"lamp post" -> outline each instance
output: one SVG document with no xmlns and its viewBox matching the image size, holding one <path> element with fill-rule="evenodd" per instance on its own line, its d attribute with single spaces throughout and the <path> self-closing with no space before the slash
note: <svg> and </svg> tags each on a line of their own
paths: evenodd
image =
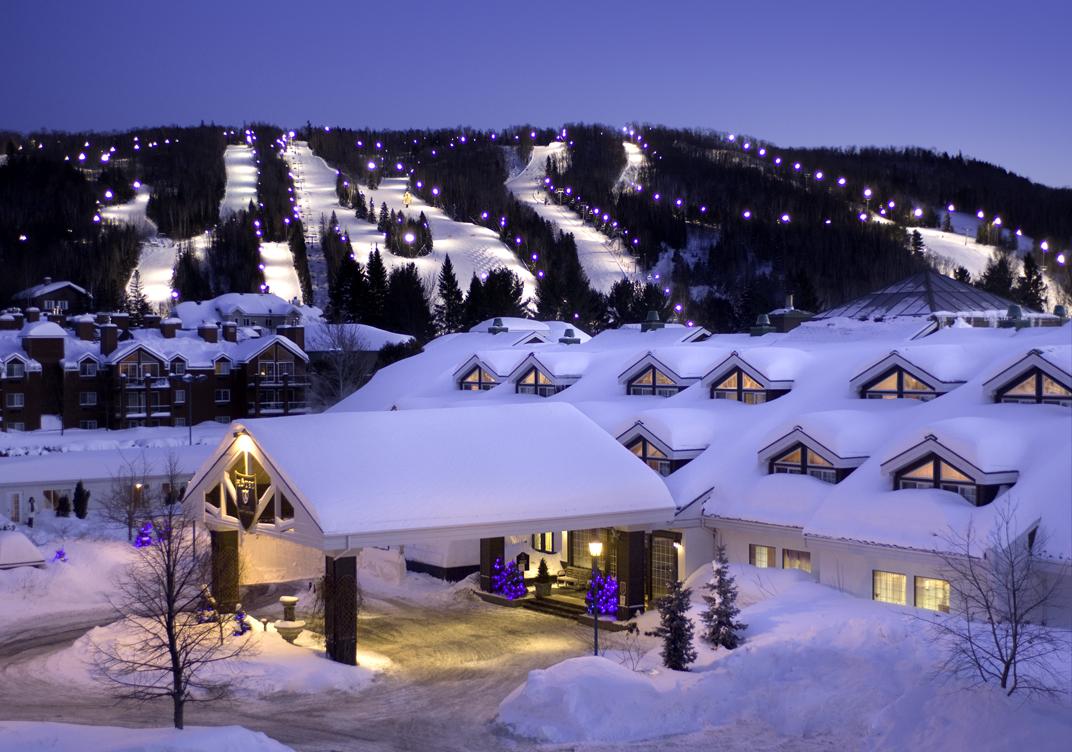
<svg viewBox="0 0 1072 752">
<path fill-rule="evenodd" d="M 603 543 L 600 541 L 590 541 L 588 545 L 590 554 L 592 561 L 592 579 L 594 583 L 598 574 L 598 559 L 601 555 L 603 550 Z M 598 631 L 599 605 L 597 595 L 593 590 L 592 597 L 592 611 L 594 632 L 593 633 L 593 644 L 595 657 L 599 655 L 598 644 Z"/>
<path fill-rule="evenodd" d="M 188 429 L 188 445 L 192 445 L 192 384 L 196 382 L 202 382 L 206 380 L 207 376 L 203 374 L 196 375 L 186 372 L 180 377 L 172 377 L 184 383 L 186 392 L 185 396 L 186 410 L 186 422 Z"/>
</svg>

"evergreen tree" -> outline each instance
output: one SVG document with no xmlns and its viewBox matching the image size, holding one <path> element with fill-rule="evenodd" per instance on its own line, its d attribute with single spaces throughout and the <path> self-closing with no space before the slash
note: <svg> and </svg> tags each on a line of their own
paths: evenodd
<svg viewBox="0 0 1072 752">
<path fill-rule="evenodd" d="M 377 218 L 374 201 L 370 194 L 368 201 L 368 208 L 366 213 L 366 217 L 369 222 L 373 224 L 377 223 Z"/>
<path fill-rule="evenodd" d="M 172 289 L 178 293 L 180 300 L 189 301 L 200 301 L 212 298 L 212 290 L 205 264 L 198 258 L 192 248 L 187 245 L 180 249 L 174 270 L 171 283 Z"/>
<path fill-rule="evenodd" d="M 971 284 L 971 273 L 963 266 L 957 266 L 954 271 L 953 278 L 957 281 L 966 284 Z"/>
<path fill-rule="evenodd" d="M 140 271 L 134 270 L 126 297 L 124 309 L 128 313 L 131 326 L 138 327 L 142 326 L 145 316 L 151 312 L 151 308 L 141 284 Z"/>
<path fill-rule="evenodd" d="M 942 231 L 951 233 L 955 231 L 951 221 L 951 213 L 947 212 L 943 214 L 941 226 Z"/>
<path fill-rule="evenodd" d="M 385 202 L 382 202 L 379 214 L 379 218 L 377 228 L 380 232 L 388 232 L 392 223 L 392 215 L 389 211 Z"/>
<path fill-rule="evenodd" d="M 925 246 L 923 238 L 921 234 L 918 230 L 913 229 L 910 236 L 910 245 L 911 249 L 914 253 L 921 254 L 925 251 Z"/>
<path fill-rule="evenodd" d="M 458 332 L 462 327 L 464 312 L 464 300 L 463 295 L 454 272 L 453 265 L 448 254 L 446 254 L 437 285 L 438 299 L 435 308 L 435 321 L 438 332 L 442 334 Z"/>
<path fill-rule="evenodd" d="M 85 519 L 87 515 L 88 503 L 90 496 L 90 492 L 85 489 L 83 482 L 80 479 L 76 484 L 73 496 L 73 510 L 77 519 Z"/>
<path fill-rule="evenodd" d="M 1012 289 L 1014 281 L 1014 275 L 1008 257 L 1002 253 L 995 253 L 992 257 L 986 268 L 976 284 L 980 288 L 999 296 L 1008 298 L 1012 296 Z"/>
<path fill-rule="evenodd" d="M 463 328 L 468 329 L 483 321 L 487 318 L 487 308 L 485 304 L 484 287 L 478 276 L 474 272 L 470 281 L 464 304 Z"/>
<path fill-rule="evenodd" d="M 1044 311 L 1047 304 L 1045 281 L 1037 263 L 1031 253 L 1024 255 L 1021 275 L 1017 280 L 1013 294 L 1014 300 L 1024 306 L 1039 312 Z"/>
<path fill-rule="evenodd" d="M 364 323 L 378 327 L 384 327 L 386 311 L 386 300 L 388 292 L 388 275 L 379 249 L 375 248 L 370 255 L 366 271 L 368 280 L 368 303 L 366 309 L 366 317 Z"/>
<path fill-rule="evenodd" d="M 525 312 L 522 299 L 524 291 L 523 284 L 515 273 L 504 267 L 498 267 L 488 272 L 483 284 L 483 303 L 488 314 L 485 318 L 494 316 L 509 317 L 525 317 Z"/>
<path fill-rule="evenodd" d="M 803 268 L 799 268 L 790 277 L 791 292 L 794 297 L 794 307 L 800 310 L 812 312 L 819 312 L 822 308 L 822 304 L 818 297 L 811 275 Z"/>
<path fill-rule="evenodd" d="M 687 613 L 691 605 L 691 589 L 684 587 L 682 581 L 676 581 L 670 584 L 670 589 L 667 595 L 659 600 L 657 605 L 660 615 L 660 626 L 647 634 L 663 639 L 662 655 L 664 666 L 672 670 L 687 671 L 690 664 L 695 661 L 697 655 L 692 643 L 693 637 L 693 625 Z"/>
<path fill-rule="evenodd" d="M 388 279 L 388 287 L 385 303 L 385 327 L 391 331 L 412 335 L 423 342 L 429 339 L 434 335 L 434 326 L 427 295 L 415 264 L 411 263 L 403 266 L 393 268 Z"/>
<path fill-rule="evenodd" d="M 738 633 L 748 626 L 736 620 L 740 610 L 736 605 L 737 589 L 734 578 L 730 573 L 724 545 L 717 546 L 715 563 L 713 561 L 714 578 L 705 584 L 705 592 L 702 596 L 707 606 L 701 616 L 704 627 L 702 638 L 716 647 L 721 647 L 732 650 L 739 645 L 741 639 Z"/>
</svg>

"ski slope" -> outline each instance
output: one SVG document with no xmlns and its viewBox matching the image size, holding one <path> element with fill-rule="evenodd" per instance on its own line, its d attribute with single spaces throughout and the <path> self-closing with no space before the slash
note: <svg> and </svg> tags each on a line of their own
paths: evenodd
<svg viewBox="0 0 1072 752">
<path fill-rule="evenodd" d="M 428 255 L 413 259 L 395 256 L 384 248 L 384 234 L 377 231 L 376 225 L 355 217 L 354 210 L 339 206 L 335 191 L 336 171 L 321 158 L 313 154 L 306 142 L 295 141 L 287 148 L 286 157 L 294 177 L 297 200 L 306 232 L 310 268 L 317 305 L 323 306 L 327 300 L 327 278 L 325 261 L 319 249 L 319 226 L 322 217 L 326 222 L 334 211 L 341 228 L 348 234 L 357 260 L 365 265 L 374 247 L 379 247 L 387 269 L 413 262 L 432 292 L 445 256 L 449 254 L 461 287 L 465 290 L 473 273 L 480 276 L 498 267 L 506 267 L 518 275 L 524 286 L 524 299 L 535 297 L 535 277 L 502 242 L 492 229 L 453 220 L 440 209 L 430 206 L 415 196 L 408 210 L 404 209 L 402 198 L 407 189 L 407 178 L 386 178 L 375 191 L 361 188 L 367 199 L 370 195 L 378 209 L 385 202 L 390 210 L 402 210 L 415 219 L 423 210 L 429 223 L 433 239 L 433 251 Z"/>
<path fill-rule="evenodd" d="M 577 245 L 578 257 L 593 290 L 606 294 L 615 283 L 622 279 L 635 279 L 637 275 L 635 260 L 621 249 L 621 244 L 581 221 L 579 216 L 567 207 L 552 203 L 543 189 L 546 159 L 559 157 L 567 146 L 562 142 L 555 142 L 545 146 L 534 146 L 530 161 L 522 172 L 506 181 L 506 186 L 519 201 L 533 208 L 539 216 L 551 223 L 561 232 L 573 234 Z M 619 182 L 629 179 L 630 170 L 638 171 L 643 161 L 643 154 L 634 144 L 626 143 L 627 165 Z"/>
<path fill-rule="evenodd" d="M 258 171 L 256 167 L 254 152 L 250 145 L 242 144 L 240 145 L 229 145 L 225 148 L 224 159 L 226 174 L 225 194 L 221 202 L 219 214 L 221 219 L 248 208 L 250 201 L 257 203 L 257 187 Z"/>
</svg>

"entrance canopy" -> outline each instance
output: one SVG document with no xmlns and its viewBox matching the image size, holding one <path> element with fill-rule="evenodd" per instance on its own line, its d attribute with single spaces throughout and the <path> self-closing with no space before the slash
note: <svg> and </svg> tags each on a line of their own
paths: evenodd
<svg viewBox="0 0 1072 752">
<path fill-rule="evenodd" d="M 237 423 L 195 475 L 186 496 L 187 513 L 217 529 L 240 529 L 282 537 L 332 553 L 369 545 L 395 545 L 440 539 L 470 539 L 553 530 L 668 523 L 676 512 L 672 498 L 660 477 L 573 406 L 562 403 L 380 412 L 346 412 L 253 420 Z"/>
</svg>

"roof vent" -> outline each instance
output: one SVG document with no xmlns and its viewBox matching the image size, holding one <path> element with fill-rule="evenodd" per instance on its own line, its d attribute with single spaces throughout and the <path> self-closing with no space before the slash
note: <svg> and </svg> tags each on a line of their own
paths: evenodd
<svg viewBox="0 0 1072 752">
<path fill-rule="evenodd" d="M 751 328 L 749 332 L 751 336 L 761 336 L 766 334 L 775 332 L 777 330 L 771 324 L 769 316 L 766 313 L 762 313 L 757 316 L 755 325 Z"/>
<path fill-rule="evenodd" d="M 558 341 L 563 344 L 579 344 L 580 340 L 576 335 L 575 330 L 571 327 L 567 327 L 564 331 L 563 335 Z"/>
<path fill-rule="evenodd" d="M 1068 318 L 1068 311 L 1065 305 L 1057 305 L 1054 310 L 1054 314 L 1058 317 L 1062 319 Z"/>
<path fill-rule="evenodd" d="M 501 317 L 497 317 L 493 320 L 493 324 L 488 328 L 488 332 L 494 334 L 503 333 L 509 331 L 507 327 L 503 325 L 503 321 Z"/>
<path fill-rule="evenodd" d="M 1029 322 L 1023 318 L 1022 310 L 1020 306 L 1016 304 L 1011 304 L 1008 308 L 1005 320 L 999 321 L 999 326 L 1003 328 L 1014 328 L 1019 329 L 1028 326 Z"/>
<path fill-rule="evenodd" d="M 663 322 L 661 322 L 658 312 L 655 310 L 649 310 L 645 320 L 641 326 L 641 331 L 644 332 L 663 328 L 665 326 Z"/>
</svg>

